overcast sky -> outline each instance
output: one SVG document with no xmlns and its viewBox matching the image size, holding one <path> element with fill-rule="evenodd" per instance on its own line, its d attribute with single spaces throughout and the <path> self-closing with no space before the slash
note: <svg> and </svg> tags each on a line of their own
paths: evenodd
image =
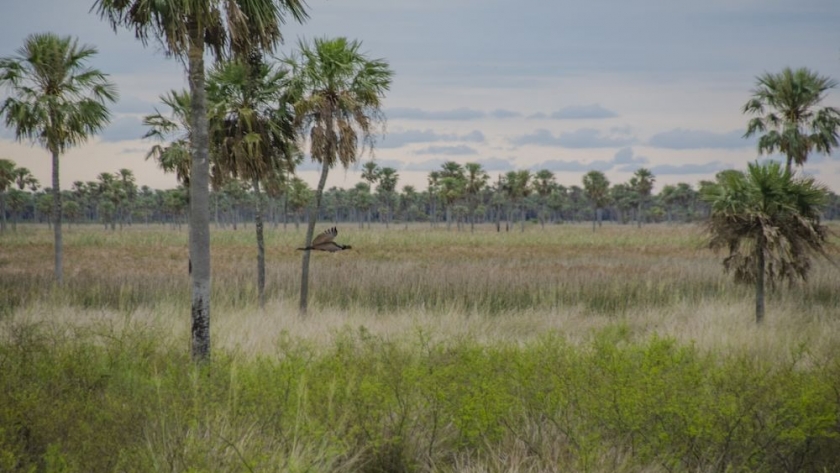
<svg viewBox="0 0 840 473">
<path fill-rule="evenodd" d="M 344 36 L 359 40 L 370 57 L 387 59 L 396 75 L 384 103 L 389 125 L 375 153 L 376 162 L 399 169 L 400 183 L 426 188 L 426 175 L 445 161 L 482 163 L 493 177 L 512 169 L 552 170 L 562 184 L 580 184 L 583 173 L 593 169 L 604 171 L 612 183 L 625 182 L 638 167 L 648 167 L 656 176 L 658 189 L 663 184 L 711 179 L 720 169 L 741 168 L 756 158 L 755 141 L 741 138 L 748 118 L 740 113 L 759 74 L 804 66 L 840 80 L 840 4 L 835 0 L 570 0 L 309 0 L 311 20 L 303 25 L 288 24 L 284 31 L 286 43 L 277 54 L 291 53 L 301 38 Z M 94 180 L 97 174 L 131 167 L 141 183 L 161 189 L 174 186 L 176 180 L 143 159 L 152 143 L 138 139 L 144 132 L 139 118 L 154 111 L 161 93 L 186 86 L 182 64 L 164 56 L 154 44 L 144 49 L 128 30 L 114 33 L 108 25 L 89 12 L 93 0 L 1 0 L 0 9 L 0 56 L 13 56 L 28 34 L 48 31 L 76 37 L 100 50 L 90 64 L 111 75 L 121 94 L 111 125 L 98 137 L 62 157 L 62 188 L 68 188 L 74 180 Z M 32 170 L 43 183 L 49 185 L 50 159 L 46 150 L 13 142 L 10 132 L 0 128 L 0 155 Z M 830 156 L 812 155 L 804 170 L 840 192 L 840 154 Z M 359 169 L 333 171 L 328 184 L 348 188 L 358 181 Z M 825 105 L 840 106 L 840 88 L 830 93 Z M 314 185 L 317 173 L 306 169 L 300 174 Z"/>
</svg>

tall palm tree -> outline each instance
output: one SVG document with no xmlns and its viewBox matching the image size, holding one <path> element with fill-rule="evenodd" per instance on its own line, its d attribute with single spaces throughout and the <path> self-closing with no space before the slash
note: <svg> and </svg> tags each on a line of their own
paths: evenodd
<svg viewBox="0 0 840 473">
<path fill-rule="evenodd" d="M 701 198 L 711 206 L 711 213 L 706 225 L 710 238 L 708 244 L 711 249 L 727 249 L 730 254 L 723 260 L 724 270 L 733 272 L 736 281 L 756 284 L 756 322 L 761 323 L 765 314 L 765 279 L 794 281 L 798 278 L 805 280 L 811 267 L 810 256 L 816 254 L 826 255 L 828 228 L 820 223 L 820 213 L 827 203 L 828 190 L 810 177 L 797 177 L 775 161 L 762 165 L 750 163 L 746 173 L 735 171 L 720 173 L 716 181 L 701 188 Z"/>
<path fill-rule="evenodd" d="M 198 361 L 208 360 L 210 353 L 210 237 L 209 232 L 210 210 L 210 174 L 209 133 L 205 92 L 205 51 L 208 46 L 218 59 L 228 50 L 235 55 L 243 55 L 255 50 L 271 51 L 283 40 L 280 29 L 288 14 L 300 23 L 308 17 L 303 0 L 161 0 L 152 2 L 147 0 L 95 0 L 92 9 L 115 28 L 124 27 L 133 31 L 145 46 L 151 38 L 161 43 L 166 53 L 185 59 L 190 91 L 191 158 L 189 191 L 190 247 L 190 260 L 192 264 L 191 350 L 193 358 Z"/>
<path fill-rule="evenodd" d="M 378 123 L 384 125 L 385 119 L 381 106 L 385 92 L 389 89 L 393 73 L 386 61 L 379 59 L 370 59 L 360 52 L 361 43 L 343 38 L 330 39 L 316 39 L 313 43 L 301 42 L 299 55 L 290 57 L 285 61 L 292 71 L 291 88 L 296 124 L 304 136 L 308 135 L 312 160 L 321 164 L 321 173 L 316 192 L 314 206 L 311 210 L 304 247 L 310 247 L 324 188 L 329 170 L 339 163 L 346 169 L 357 160 L 358 155 L 368 149 L 372 152 Z M 302 267 L 300 309 L 301 315 L 306 313 L 308 302 L 308 284 L 310 251 L 304 251 Z M 361 134 L 361 151 L 358 145 Z"/>
<path fill-rule="evenodd" d="M 294 171 L 294 156 L 297 152 L 294 129 L 290 110 L 285 100 L 286 95 L 287 71 L 266 64 L 259 53 L 254 53 L 246 60 L 235 60 L 218 63 L 208 77 L 208 100 L 210 111 L 211 139 L 218 151 L 218 171 L 228 176 L 249 181 L 255 193 L 255 223 L 257 247 L 257 286 L 260 308 L 265 306 L 265 257 L 262 184 L 274 184 L 276 180 Z"/>
<path fill-rule="evenodd" d="M 610 183 L 604 173 L 596 170 L 591 170 L 583 176 L 584 192 L 592 204 L 594 213 L 593 217 L 593 233 L 596 229 L 596 224 L 601 227 L 602 214 L 602 210 L 609 202 L 610 195 L 609 190 Z"/>
<path fill-rule="evenodd" d="M 786 68 L 778 74 L 767 73 L 757 78 L 757 87 L 753 91 L 753 97 L 743 106 L 743 113 L 757 116 L 749 121 L 745 137 L 761 134 L 758 143 L 758 150 L 760 154 L 780 152 L 786 156 L 787 170 L 791 170 L 792 163 L 803 167 L 811 151 L 829 153 L 838 146 L 838 130 L 840 130 L 840 110 L 833 107 L 817 108 L 824 98 L 827 91 L 837 86 L 836 81 L 805 68 L 794 70 Z"/>
<path fill-rule="evenodd" d="M 115 103 L 118 97 L 116 88 L 101 71 L 87 66 L 87 62 L 97 53 L 97 49 L 87 45 L 80 45 L 76 39 L 47 33 L 29 35 L 15 57 L 0 58 L 0 85 L 9 89 L 9 95 L 0 108 L 0 115 L 4 115 L 6 126 L 14 127 L 17 140 L 30 140 L 37 143 L 49 151 L 52 157 L 52 203 L 55 255 L 55 278 L 60 285 L 63 281 L 63 257 L 61 223 L 61 197 L 59 177 L 59 157 L 70 147 L 84 143 L 89 137 L 101 131 L 110 121 L 109 103 Z"/>
</svg>

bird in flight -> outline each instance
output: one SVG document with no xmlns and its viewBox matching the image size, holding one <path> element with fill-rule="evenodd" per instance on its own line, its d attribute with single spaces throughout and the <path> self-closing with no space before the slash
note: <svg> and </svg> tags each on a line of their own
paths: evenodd
<svg viewBox="0 0 840 473">
<path fill-rule="evenodd" d="M 297 250 L 315 250 L 333 252 L 350 249 L 353 248 L 349 245 L 343 245 L 336 243 L 333 241 L 338 232 L 336 227 L 329 228 L 314 238 L 310 246 L 303 248 L 297 248 Z"/>
</svg>

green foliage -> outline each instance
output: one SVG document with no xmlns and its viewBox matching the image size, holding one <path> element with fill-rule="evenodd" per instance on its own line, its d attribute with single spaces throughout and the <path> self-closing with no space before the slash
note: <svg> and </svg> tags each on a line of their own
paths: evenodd
<svg viewBox="0 0 840 473">
<path fill-rule="evenodd" d="M 286 338 L 273 355 L 251 358 L 217 352 L 212 366 L 198 367 L 156 327 L 134 322 L 121 331 L 105 325 L 73 330 L 34 324 L 5 324 L 0 351 L 0 468 L 9 472 L 144 471 L 456 471 L 466 457 L 486 470 L 503 468 L 494 452 L 516 452 L 523 444 L 528 447 L 517 460 L 519 467 L 532 470 L 631 471 L 665 469 L 669 471 L 827 471 L 840 462 L 839 410 L 840 363 L 816 363 L 803 348 L 785 364 L 772 364 L 750 356 L 705 354 L 665 338 L 635 339 L 619 325 L 593 335 L 589 341 L 575 346 L 554 333 L 523 345 L 500 343 L 485 345 L 469 339 L 434 340 L 422 331 L 395 341 L 373 336 L 363 328 L 347 329 L 325 348 Z"/>
</svg>

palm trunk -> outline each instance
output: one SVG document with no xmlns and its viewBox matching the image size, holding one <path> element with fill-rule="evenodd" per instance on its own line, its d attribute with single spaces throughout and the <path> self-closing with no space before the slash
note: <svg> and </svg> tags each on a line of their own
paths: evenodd
<svg viewBox="0 0 840 473">
<path fill-rule="evenodd" d="M 759 236 L 756 243 L 756 262 L 757 266 L 756 283 L 756 323 L 761 324 L 764 318 L 765 312 L 765 254 L 764 252 L 766 244 L 763 237 Z"/>
<path fill-rule="evenodd" d="M 189 196 L 189 233 L 190 259 L 192 263 L 191 334 L 191 352 L 193 360 L 197 362 L 205 362 L 210 360 L 210 302 L 211 280 L 209 213 L 209 135 L 205 96 L 204 47 L 204 31 L 203 26 L 194 21 L 190 25 L 190 40 L 188 70 L 189 84 L 191 96 L 191 127 L 192 131 L 191 150 L 192 157 Z"/>
<path fill-rule="evenodd" d="M 257 248 L 257 277 L 258 299 L 260 308 L 264 308 L 265 304 L 265 283 L 266 279 L 265 272 L 265 255 L 264 232 L 264 227 L 262 215 L 262 201 L 260 193 L 259 180 L 255 178 L 251 180 L 255 194 L 255 221 Z"/>
<path fill-rule="evenodd" d="M 61 198 L 59 176 L 59 154 L 57 150 L 52 150 L 52 175 L 53 197 L 53 222 L 55 255 L 55 277 L 58 284 L 63 284 L 63 252 L 61 220 L 62 214 Z"/>
<path fill-rule="evenodd" d="M 312 241 L 318 213 L 320 209 L 322 193 L 326 182 L 329 169 L 328 160 L 324 160 L 316 194 L 315 205 L 311 208 L 304 247 L 309 247 Z M 309 274 L 310 250 L 304 250 L 303 255 L 301 284 L 300 305 L 300 315 L 305 317 L 308 307 L 308 284 Z M 332 136 L 331 120 L 328 124 L 328 136 Z"/>
</svg>

